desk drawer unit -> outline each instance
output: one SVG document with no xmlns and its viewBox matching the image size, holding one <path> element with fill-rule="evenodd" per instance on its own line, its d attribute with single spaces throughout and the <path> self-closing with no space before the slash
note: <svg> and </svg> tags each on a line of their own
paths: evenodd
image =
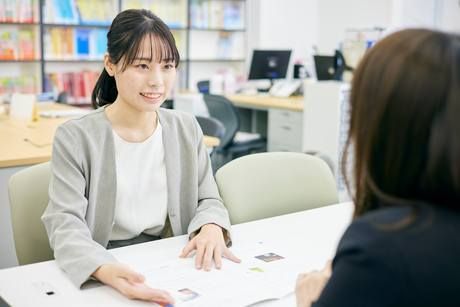
<svg viewBox="0 0 460 307">
<path fill-rule="evenodd" d="M 302 112 L 290 111 L 275 109 L 269 109 L 268 128 L 268 151 L 289 151 L 300 152 L 302 149 L 302 129 L 303 116 Z"/>
</svg>

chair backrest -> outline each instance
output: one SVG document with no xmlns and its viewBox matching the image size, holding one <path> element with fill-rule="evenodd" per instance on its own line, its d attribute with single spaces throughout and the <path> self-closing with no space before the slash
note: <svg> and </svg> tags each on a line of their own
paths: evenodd
<svg viewBox="0 0 460 307">
<path fill-rule="evenodd" d="M 10 178 L 8 187 L 14 240 L 17 257 L 20 265 L 49 260 L 53 259 L 53 253 L 50 247 L 48 237 L 44 225 L 42 224 L 41 217 L 48 203 L 48 189 L 50 177 L 50 163 L 47 162 L 29 167 L 16 173 Z"/>
<path fill-rule="evenodd" d="M 210 136 L 216 137 L 220 139 L 224 136 L 225 132 L 225 128 L 223 124 L 218 120 L 214 118 L 210 117 L 196 116 L 196 118 L 204 134 Z"/>
<path fill-rule="evenodd" d="M 232 224 L 250 221 L 310 209 L 337 203 L 339 198 L 334 178 L 327 164 L 319 158 L 302 153 L 282 152 L 271 152 L 269 153 L 259 153 L 245 156 L 231 161 L 219 169 L 216 174 L 216 179 L 221 196 L 228 210 Z"/>
<path fill-rule="evenodd" d="M 210 116 L 217 119 L 224 125 L 225 129 L 225 133 L 221 140 L 221 145 L 218 147 L 225 148 L 231 145 L 234 137 L 238 130 L 239 130 L 240 124 L 239 116 L 235 107 L 232 102 L 223 96 L 218 95 L 204 94 L 203 98 L 208 109 Z"/>
</svg>

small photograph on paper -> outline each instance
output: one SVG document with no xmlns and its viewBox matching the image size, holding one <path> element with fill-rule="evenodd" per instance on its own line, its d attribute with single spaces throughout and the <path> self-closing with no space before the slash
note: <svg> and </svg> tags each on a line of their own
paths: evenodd
<svg viewBox="0 0 460 307">
<path fill-rule="evenodd" d="M 265 271 L 261 268 L 259 267 L 252 267 L 248 269 L 251 270 L 249 271 L 261 273 Z"/>
<path fill-rule="evenodd" d="M 256 258 L 263 261 L 267 262 L 271 262 L 283 259 L 285 258 L 277 254 L 273 253 L 266 253 L 255 257 Z"/>
<path fill-rule="evenodd" d="M 178 291 L 179 295 L 179 299 L 182 301 L 189 301 L 194 299 L 198 297 L 199 295 L 198 293 L 188 288 L 184 288 L 179 290 Z"/>
</svg>

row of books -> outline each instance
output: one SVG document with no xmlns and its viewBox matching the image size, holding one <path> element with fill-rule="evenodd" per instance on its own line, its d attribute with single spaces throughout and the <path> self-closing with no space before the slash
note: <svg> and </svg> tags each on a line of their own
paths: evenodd
<svg viewBox="0 0 460 307">
<path fill-rule="evenodd" d="M 45 92 L 49 92 L 60 93 L 65 92 L 67 95 L 67 102 L 74 104 L 86 104 L 90 103 L 92 91 L 99 76 L 100 72 L 92 71 L 82 71 L 80 72 L 50 73 L 47 74 L 45 78 Z"/>
<path fill-rule="evenodd" d="M 237 29 L 243 29 L 245 26 L 245 5 L 244 1 L 217 1 L 197 0 L 193 0 L 190 7 L 191 13 L 191 26 L 198 28 L 214 28 Z"/>
<path fill-rule="evenodd" d="M 0 76 L 0 95 L 13 93 L 17 92 L 26 93 L 36 93 L 39 91 L 36 78 L 34 76 L 26 75 L 21 76 L 9 77 L 4 76 Z"/>
<path fill-rule="evenodd" d="M 37 53 L 35 50 L 35 29 L 19 28 L 11 26 L 7 26 L 0 29 L 0 60 L 33 60 L 37 58 Z"/>
<path fill-rule="evenodd" d="M 45 49 L 45 60 L 62 59 L 102 59 L 106 50 L 107 42 L 107 30 L 103 29 L 75 28 L 58 27 L 54 28 L 47 28 L 44 35 Z"/>
<path fill-rule="evenodd" d="M 0 0 L 0 22 L 8 22 L 27 23 L 31 23 L 38 22 L 38 0 Z"/>
<path fill-rule="evenodd" d="M 117 1 L 111 0 L 99 0 L 95 1 L 91 0 L 46 0 L 43 7 L 44 15 L 44 19 L 45 23 L 76 24 L 106 25 L 110 24 L 112 20 L 118 12 L 118 5 Z"/>
<path fill-rule="evenodd" d="M 185 28 L 187 25 L 187 0 L 123 0 L 123 9 L 138 8 L 142 8 L 150 10 L 162 19 L 169 27 L 174 28 Z"/>
</svg>

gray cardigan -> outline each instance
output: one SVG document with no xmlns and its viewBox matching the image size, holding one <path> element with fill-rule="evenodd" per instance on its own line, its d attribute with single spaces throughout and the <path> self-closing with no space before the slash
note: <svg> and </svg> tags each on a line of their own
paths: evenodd
<svg viewBox="0 0 460 307">
<path fill-rule="evenodd" d="M 113 226 L 116 194 L 116 173 L 114 143 L 111 125 L 102 107 L 93 112 L 77 119 L 69 120 L 58 128 L 55 135 L 51 163 L 51 179 L 49 189 L 49 204 L 42 217 L 58 265 L 67 273 L 74 284 L 80 287 L 100 265 L 117 261 L 106 249 Z M 230 225 L 228 213 L 223 204 L 213 177 L 209 157 L 203 141 L 203 134 L 194 117 L 188 114 L 159 108 L 158 117 L 163 129 L 163 137 L 168 193 L 168 219 L 167 224 L 173 235 L 191 234 L 207 223 L 215 223 L 227 230 L 229 235 Z M 141 160 L 138 167 L 142 167 Z"/>
</svg>

